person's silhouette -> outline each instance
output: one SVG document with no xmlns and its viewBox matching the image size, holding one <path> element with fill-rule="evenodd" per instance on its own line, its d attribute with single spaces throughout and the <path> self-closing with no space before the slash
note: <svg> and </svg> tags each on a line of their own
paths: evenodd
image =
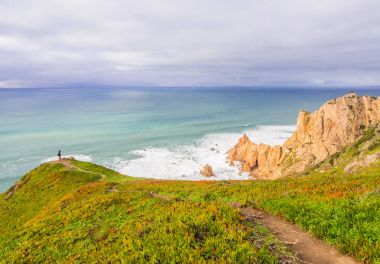
<svg viewBox="0 0 380 264">
<path fill-rule="evenodd" d="M 58 154 L 58 159 L 61 160 L 61 150 L 59 150 L 57 156 Z"/>
</svg>

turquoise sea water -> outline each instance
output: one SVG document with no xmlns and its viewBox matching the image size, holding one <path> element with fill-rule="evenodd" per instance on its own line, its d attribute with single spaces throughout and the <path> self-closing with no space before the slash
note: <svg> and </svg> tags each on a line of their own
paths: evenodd
<svg viewBox="0 0 380 264">
<path fill-rule="evenodd" d="M 213 163 L 217 172 L 218 179 L 244 177 L 237 175 L 237 171 L 224 165 L 225 151 L 234 144 L 238 137 L 244 132 L 248 133 L 253 140 L 272 144 L 281 143 L 294 129 L 299 109 L 314 110 L 326 100 L 342 95 L 349 90 L 339 89 L 272 89 L 232 88 L 151 88 L 122 89 L 110 88 L 42 89 L 0 89 L 0 191 L 4 191 L 22 175 L 45 160 L 55 156 L 60 148 L 64 155 L 74 155 L 78 158 L 95 162 L 134 176 L 179 179 L 200 179 L 199 168 L 206 162 Z M 358 94 L 380 95 L 380 90 L 358 90 Z"/>
</svg>

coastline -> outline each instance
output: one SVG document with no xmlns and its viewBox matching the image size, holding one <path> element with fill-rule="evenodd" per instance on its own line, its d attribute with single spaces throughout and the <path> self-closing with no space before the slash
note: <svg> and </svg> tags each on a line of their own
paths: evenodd
<svg viewBox="0 0 380 264">
<path fill-rule="evenodd" d="M 218 150 L 221 154 L 233 146 L 242 134 L 258 127 L 286 126 L 294 123 L 300 109 L 314 110 L 327 100 L 343 94 L 345 89 L 326 90 L 272 89 L 273 90 L 220 88 L 202 90 L 196 89 L 168 89 L 162 88 L 158 90 L 118 89 L 58 89 L 35 89 L 19 91 L 0 91 L 4 96 L 0 97 L 2 128 L 0 132 L 0 144 L 2 148 L 0 155 L 0 179 L 17 179 L 44 160 L 56 154 L 58 149 L 62 149 L 63 155 L 80 154 L 89 156 L 93 162 L 130 175 L 145 177 L 151 177 L 156 172 L 156 178 L 183 179 L 183 173 L 189 176 L 184 178 L 198 180 L 201 167 L 208 163 L 220 164 L 220 171 L 232 169 L 224 167 L 225 158 L 209 150 L 216 147 L 212 144 L 230 143 Z M 270 144 L 281 144 L 289 135 L 278 135 L 278 141 L 264 140 L 277 132 L 263 130 L 261 134 L 249 136 L 255 141 Z M 178 168 L 159 166 L 153 159 L 159 158 L 161 165 L 169 160 L 174 163 L 183 165 L 182 171 L 173 176 Z M 379 94 L 380 90 L 357 90 L 361 93 Z M 243 178 L 233 171 L 234 175 L 225 179 Z M 92 96 L 82 97 L 88 90 Z M 172 174 L 168 176 L 163 171 L 168 171 Z M 217 138 L 221 135 L 228 135 L 224 138 Z M 211 161 L 206 155 L 211 155 Z"/>
<path fill-rule="evenodd" d="M 88 162 L 93 162 L 118 172 L 125 175 L 132 175 L 138 178 L 148 178 L 168 180 L 190 180 L 194 181 L 207 180 L 248 180 L 253 178 L 247 174 L 239 173 L 240 168 L 238 164 L 232 167 L 225 162 L 228 151 L 242 134 L 246 133 L 257 140 L 257 142 L 274 145 L 281 144 L 295 130 L 295 126 L 290 125 L 288 126 L 258 126 L 254 129 L 248 129 L 244 130 L 240 133 L 214 133 L 208 134 L 195 141 L 193 144 L 179 145 L 174 145 L 162 147 L 148 147 L 131 151 L 128 153 L 137 157 L 129 160 L 118 157 L 111 158 L 103 162 L 96 159 L 96 155 L 89 156 L 80 154 L 65 155 L 64 157 L 73 157 L 78 160 Z M 215 177 L 205 177 L 200 174 L 201 167 L 206 163 L 210 163 L 214 165 Z M 41 163 L 49 162 L 58 159 L 55 157 L 50 157 L 41 161 Z"/>
<path fill-rule="evenodd" d="M 138 157 L 131 160 L 124 160 L 120 158 L 115 158 L 109 162 L 104 163 L 103 165 L 120 173 L 137 177 L 161 179 L 190 180 L 243 180 L 252 179 L 249 175 L 239 173 L 239 166 L 230 167 L 226 162 L 227 152 L 235 143 L 242 133 L 247 133 L 259 142 L 273 145 L 280 144 L 292 133 L 294 132 L 295 126 L 259 126 L 255 129 L 244 130 L 240 133 L 214 133 L 206 135 L 192 143 L 194 144 L 168 146 L 160 148 L 152 147 L 130 152 Z M 201 168 L 208 163 L 213 165 L 215 177 L 205 177 L 200 174 Z"/>
<path fill-rule="evenodd" d="M 126 154 L 135 158 L 111 157 L 104 159 L 98 157 L 96 153 L 87 154 L 69 153 L 64 153 L 63 157 L 73 157 L 77 160 L 86 162 L 90 162 L 101 165 L 125 175 L 132 175 L 138 178 L 147 178 L 167 180 L 200 181 L 249 180 L 253 178 L 247 174 L 240 173 L 240 168 L 238 163 L 232 167 L 226 163 L 227 152 L 236 142 L 241 135 L 245 133 L 259 142 L 273 145 L 280 144 L 295 130 L 295 125 L 270 125 L 266 126 L 260 125 L 255 128 L 248 128 L 244 129 L 239 132 L 211 133 L 201 137 L 190 144 L 182 144 L 168 145 L 160 147 L 148 147 L 132 150 Z M 0 192 L 6 191 L 22 175 L 18 176 L 0 179 Z M 25 168 L 25 173 L 40 164 L 56 160 L 56 156 L 42 157 L 38 159 Z M 201 175 L 200 170 L 207 163 L 213 163 L 216 177 L 205 177 Z"/>
</svg>

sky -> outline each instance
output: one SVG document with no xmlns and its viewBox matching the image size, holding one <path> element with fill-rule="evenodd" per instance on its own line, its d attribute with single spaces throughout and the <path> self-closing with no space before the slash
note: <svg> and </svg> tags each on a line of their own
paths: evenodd
<svg viewBox="0 0 380 264">
<path fill-rule="evenodd" d="M 0 87 L 16 88 L 21 87 L 124 86 L 314 86 L 376 86 L 380 84 L 380 0 L 210 0 L 134 0 L 0 0 Z"/>
</svg>

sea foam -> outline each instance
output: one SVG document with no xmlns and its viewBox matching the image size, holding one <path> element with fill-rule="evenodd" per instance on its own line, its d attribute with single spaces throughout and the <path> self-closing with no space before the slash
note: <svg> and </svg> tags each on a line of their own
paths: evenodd
<svg viewBox="0 0 380 264">
<path fill-rule="evenodd" d="M 209 134 L 201 138 L 193 144 L 185 145 L 177 145 L 164 148 L 155 148 L 153 147 L 140 150 L 135 150 L 129 153 L 138 156 L 135 159 L 127 160 L 117 157 L 105 163 L 104 165 L 123 174 L 139 177 L 162 179 L 189 180 L 237 180 L 250 179 L 249 175 L 239 173 L 239 166 L 230 166 L 226 162 L 226 154 L 229 149 L 235 145 L 244 132 L 250 139 L 256 143 L 264 143 L 272 145 L 281 144 L 294 132 L 296 126 L 259 126 L 256 128 L 243 131 L 243 133 L 225 133 Z M 205 177 L 200 174 L 200 169 L 206 164 L 212 165 L 214 173 L 217 177 Z"/>
</svg>

